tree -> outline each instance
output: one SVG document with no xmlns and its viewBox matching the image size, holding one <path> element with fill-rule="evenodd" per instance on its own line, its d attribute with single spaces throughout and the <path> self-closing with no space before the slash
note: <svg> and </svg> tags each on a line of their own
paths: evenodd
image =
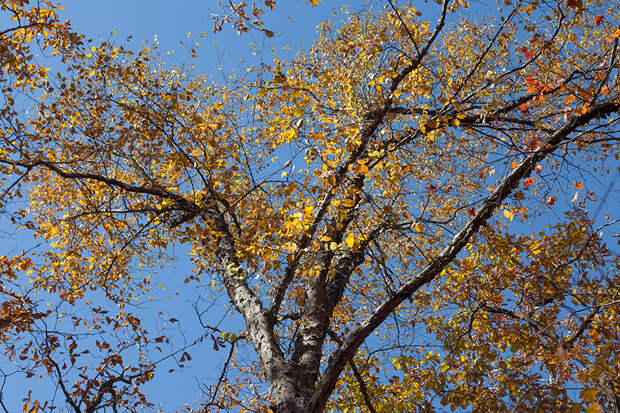
<svg viewBox="0 0 620 413">
<path fill-rule="evenodd" d="M 49 376 L 70 412 L 135 411 L 151 402 L 141 386 L 165 373 L 157 368 L 168 356 L 186 363 L 197 352 L 227 347 L 228 355 L 218 382 L 207 388 L 198 410 L 301 412 L 346 411 L 351 405 L 363 411 L 436 411 L 460 409 L 487 411 L 620 411 L 619 258 L 608 244 L 618 219 L 609 212 L 617 201 L 619 84 L 617 2 L 594 1 L 491 3 L 495 16 L 471 17 L 467 2 L 446 0 L 436 8 L 436 23 L 425 22 L 416 7 L 389 1 L 381 11 L 341 12 L 342 23 L 324 23 L 312 49 L 286 61 L 249 68 L 244 77 L 219 86 L 190 68 L 164 66 L 152 45 L 135 52 L 111 41 L 90 45 L 58 21 L 53 4 L 28 10 L 25 1 L 4 2 L 2 7 L 18 18 L 16 26 L 1 33 L 3 97 L 0 159 L 5 215 L 46 244 L 43 248 L 2 257 L 2 346 L 27 377 Z M 238 332 L 204 324 L 200 337 L 159 356 L 174 334 L 172 328 L 146 329 L 146 315 L 132 305 L 147 302 L 158 279 L 151 273 L 170 261 L 174 246 L 186 246 L 195 270 L 185 281 L 188 289 L 208 285 L 225 293 L 245 325 Z M 35 61 L 30 46 L 36 43 L 61 57 L 53 77 Z M 50 410 L 58 401 L 27 397 L 24 411 Z M 18 109 L 15 95 L 19 92 L 32 98 L 28 114 Z"/>
</svg>

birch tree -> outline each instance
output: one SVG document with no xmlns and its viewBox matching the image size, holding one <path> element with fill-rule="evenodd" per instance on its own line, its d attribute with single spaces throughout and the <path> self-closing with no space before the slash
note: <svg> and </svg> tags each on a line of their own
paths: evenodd
<svg viewBox="0 0 620 413">
<path fill-rule="evenodd" d="M 490 2 L 475 10 L 463 0 L 444 0 L 425 16 L 410 3 L 379 2 L 358 13 L 342 11 L 320 27 L 312 48 L 289 59 L 247 68 L 244 76 L 219 85 L 189 67 L 168 67 L 152 45 L 135 51 L 119 43 L 87 43 L 58 18 L 55 6 L 42 1 L 37 8 L 16 0 L 3 3 L 2 10 L 15 18 L 13 27 L 2 31 L 0 166 L 4 216 L 45 244 L 42 248 L 1 257 L 2 290 L 1 329 L 3 352 L 26 377 L 46 376 L 59 396 L 45 400 L 27 396 L 23 411 L 49 411 L 62 405 L 74 412 L 137 411 L 155 401 L 142 387 L 166 374 L 160 367 L 167 356 L 189 363 L 194 353 L 217 350 L 227 353 L 218 382 L 206 384 L 194 411 L 273 411 L 279 413 L 359 410 L 367 412 L 469 410 L 492 411 L 620 411 L 618 258 L 610 234 L 617 230 L 618 120 L 620 105 L 617 2 L 600 0 Z M 202 287 L 221 289 L 244 322 L 238 332 L 205 325 L 199 339 L 156 357 L 175 332 L 148 330 L 131 305 L 148 300 L 176 245 L 189 250 L 194 271 L 184 280 L 187 290 Z M 35 45 L 47 51 L 63 68 L 51 71 L 32 57 Z M 32 97 L 28 114 L 16 107 L 16 94 Z M 61 332 L 54 327 L 60 317 L 70 318 L 74 330 Z M 89 301 L 93 293 L 105 298 L 106 306 Z"/>
</svg>

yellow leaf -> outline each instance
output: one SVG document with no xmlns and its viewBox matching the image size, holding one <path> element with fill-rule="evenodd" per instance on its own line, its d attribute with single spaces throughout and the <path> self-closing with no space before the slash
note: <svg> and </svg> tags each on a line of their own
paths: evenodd
<svg viewBox="0 0 620 413">
<path fill-rule="evenodd" d="M 349 208 L 354 206 L 355 205 L 355 201 L 353 199 L 349 198 L 346 198 L 342 203 L 343 206 Z"/>
<path fill-rule="evenodd" d="M 596 400 L 596 395 L 597 393 L 595 389 L 590 388 L 588 389 L 583 389 L 580 393 L 581 397 L 584 402 L 592 402 Z"/>
<path fill-rule="evenodd" d="M 348 248 L 353 248 L 355 241 L 355 237 L 353 233 L 350 233 L 347 237 L 345 241 L 346 244 Z"/>
<path fill-rule="evenodd" d="M 369 174 L 369 169 L 366 164 L 357 164 L 356 168 L 356 172 L 360 174 L 366 175 Z"/>
<path fill-rule="evenodd" d="M 513 220 L 514 216 L 514 214 L 509 210 L 504 208 L 503 215 L 511 221 Z"/>
<path fill-rule="evenodd" d="M 305 114 L 305 110 L 304 109 L 299 107 L 295 107 L 293 110 L 293 112 L 294 116 L 299 117 L 303 116 Z"/>
<path fill-rule="evenodd" d="M 329 245 L 329 249 L 333 251 L 337 249 L 338 248 L 338 244 L 337 243 L 332 241 Z"/>
<path fill-rule="evenodd" d="M 591 402 L 585 409 L 586 413 L 598 413 L 601 411 L 601 407 L 599 403 L 595 402 Z"/>
</svg>

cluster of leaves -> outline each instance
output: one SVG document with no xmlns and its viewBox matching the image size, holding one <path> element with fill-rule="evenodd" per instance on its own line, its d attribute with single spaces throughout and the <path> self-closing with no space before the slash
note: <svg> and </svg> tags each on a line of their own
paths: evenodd
<svg viewBox="0 0 620 413">
<path fill-rule="evenodd" d="M 247 1 L 235 2 L 229 0 L 226 2 L 219 2 L 218 7 L 225 13 L 212 15 L 213 23 L 213 32 L 219 32 L 226 26 L 230 24 L 239 35 L 252 29 L 262 31 L 268 37 L 273 37 L 274 33 L 270 30 L 264 28 L 264 23 L 261 16 L 266 12 L 259 6 L 252 1 L 251 8 Z M 276 0 L 263 0 L 264 5 L 269 11 L 274 10 L 276 4 Z M 315 7 L 322 0 L 308 0 L 307 3 Z"/>
</svg>

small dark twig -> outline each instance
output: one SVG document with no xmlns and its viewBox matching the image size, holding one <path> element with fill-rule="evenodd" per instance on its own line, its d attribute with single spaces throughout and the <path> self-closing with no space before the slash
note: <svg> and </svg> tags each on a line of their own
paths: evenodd
<svg viewBox="0 0 620 413">
<path fill-rule="evenodd" d="M 371 413 L 377 413 L 377 411 L 374 407 L 370 398 L 368 388 L 362 376 L 353 360 L 349 360 L 349 364 L 354 375 L 357 381 L 363 398 L 366 405 L 368 409 Z M 331 328 L 328 332 L 329 336 L 339 345 L 341 345 L 342 341 L 338 335 Z"/>
</svg>

